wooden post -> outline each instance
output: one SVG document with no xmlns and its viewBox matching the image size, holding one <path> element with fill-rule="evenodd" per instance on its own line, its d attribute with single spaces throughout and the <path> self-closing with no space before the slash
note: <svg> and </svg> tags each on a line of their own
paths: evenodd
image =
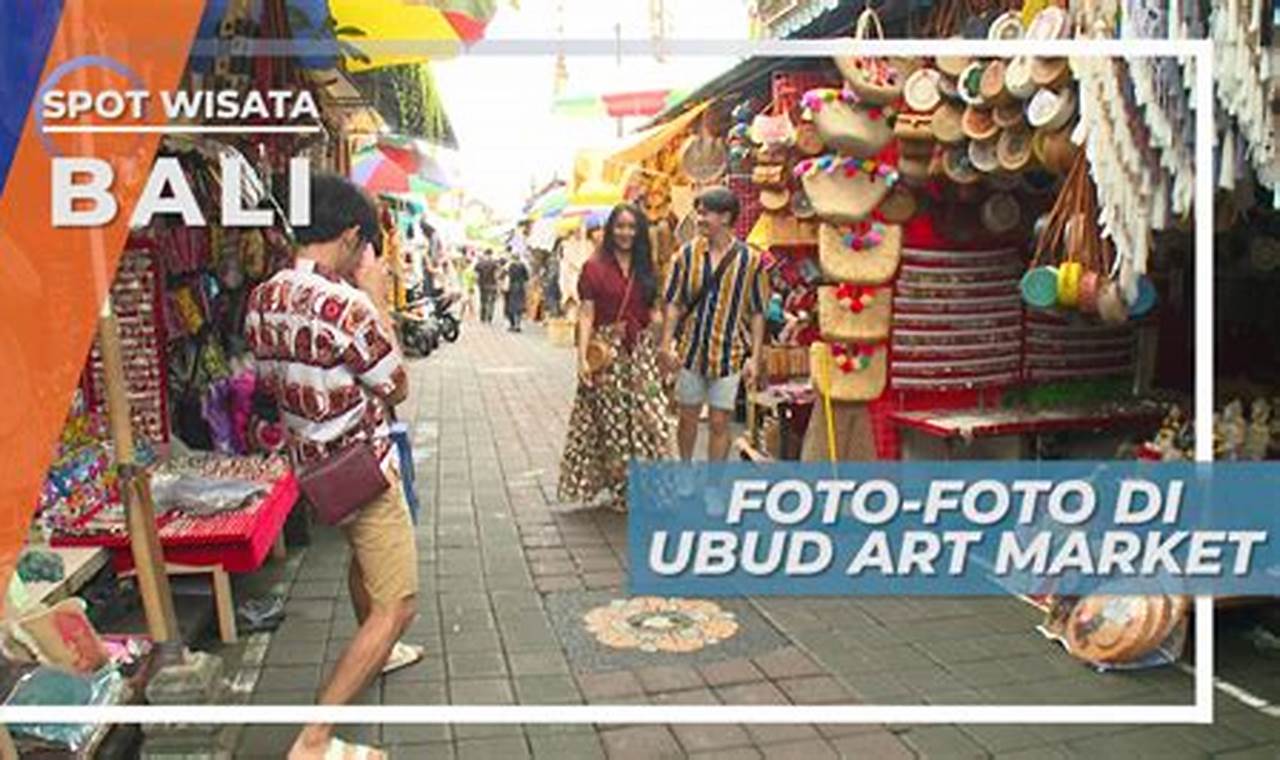
<svg viewBox="0 0 1280 760">
<path fill-rule="evenodd" d="M 11 735 L 6 726 L 0 723 L 0 760 L 18 760 L 19 756 L 15 745 Z"/>
<path fill-rule="evenodd" d="M 135 467 L 135 454 L 121 348 L 117 323 L 108 301 L 99 323 L 99 336 L 107 398 L 107 405 L 116 460 L 119 465 L 131 550 L 150 634 L 156 642 L 175 641 L 178 637 L 175 610 L 155 521 L 154 505 L 151 498 L 146 472 Z"/>
</svg>

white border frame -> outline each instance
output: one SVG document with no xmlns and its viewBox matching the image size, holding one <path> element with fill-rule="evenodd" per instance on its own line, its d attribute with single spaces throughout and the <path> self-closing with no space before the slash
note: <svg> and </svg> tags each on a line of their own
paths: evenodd
<svg viewBox="0 0 1280 760">
<path fill-rule="evenodd" d="M 452 705 L 396 706 L 269 706 L 247 705 L 68 707 L 0 707 L 0 722 L 287 724 L 318 722 L 341 724 L 478 723 L 578 724 L 715 723 L 1082 724 L 1210 724 L 1213 720 L 1213 598 L 1201 596 L 1195 599 L 1195 702 L 1190 705 L 997 705 L 659 706 L 559 705 L 470 706 Z M 939 54 L 996 57 L 1030 56 L 1179 57 L 1194 62 L 1196 115 L 1195 250 L 1195 460 L 1212 461 L 1213 357 L 1213 149 L 1214 141 L 1213 44 L 1207 40 L 1065 40 L 1050 41 L 914 40 L 857 41 L 859 53 L 878 55 L 935 56 Z M 748 42 L 726 40 L 666 41 L 661 44 L 664 55 L 738 55 L 756 57 L 826 57 L 854 52 L 855 42 L 840 39 Z M 471 52 L 478 55 L 545 55 L 554 50 L 570 55 L 613 55 L 619 48 L 616 41 L 579 40 L 575 41 L 496 41 L 478 43 Z M 416 43 L 407 39 L 360 43 L 364 48 L 401 50 Z M 652 44 L 629 40 L 621 48 L 627 56 L 652 54 Z"/>
</svg>

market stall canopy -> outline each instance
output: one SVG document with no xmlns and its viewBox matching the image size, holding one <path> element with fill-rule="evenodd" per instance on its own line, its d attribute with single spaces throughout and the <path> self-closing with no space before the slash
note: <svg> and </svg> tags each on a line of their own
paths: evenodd
<svg viewBox="0 0 1280 760">
<path fill-rule="evenodd" d="M 364 59 L 349 59 L 348 66 L 353 72 L 400 64 L 415 63 L 456 55 L 467 45 L 481 39 L 489 18 L 475 18 L 459 10 L 444 10 L 429 3 L 400 0 L 327 0 L 330 12 L 336 24 L 335 32 L 338 39 L 360 47 L 360 42 L 385 40 L 422 42 L 423 51 L 389 52 L 363 49 Z"/>
<path fill-rule="evenodd" d="M 333 69 L 339 56 L 346 58 L 348 71 L 356 72 L 409 63 L 419 63 L 457 55 L 468 45 L 481 39 L 498 6 L 493 0 L 286 0 L 287 22 L 292 38 L 307 45 L 300 47 L 296 59 L 303 68 Z M 260 15 L 261 4 L 246 4 L 251 10 L 246 12 L 230 0 L 207 0 L 196 38 L 205 44 L 218 42 L 223 22 L 230 9 L 242 16 L 247 13 Z M 200 54 L 192 63 L 196 71 L 206 71 L 213 67 L 214 56 Z"/>
<path fill-rule="evenodd" d="M 562 185 L 551 189 L 536 198 L 526 211 L 525 217 L 530 220 L 535 220 L 554 217 L 560 215 L 569 203 L 569 194 L 567 188 Z"/>
<path fill-rule="evenodd" d="M 553 249 L 558 235 L 560 220 L 553 218 L 544 218 L 533 223 L 528 238 L 528 246 L 535 250 L 549 251 Z"/>
<path fill-rule="evenodd" d="M 859 14 L 868 2 L 833 3 L 826 0 L 801 0 L 797 2 L 778 3 L 758 0 L 755 11 L 763 19 L 773 18 L 772 29 L 765 30 L 764 36 L 791 39 L 837 39 L 850 35 Z M 667 108 L 654 119 L 653 124 L 660 125 L 684 115 L 692 106 L 718 97 L 735 98 L 743 96 L 755 88 L 765 87 L 773 73 L 812 67 L 810 59 L 758 56 L 746 59 L 696 89 L 681 101 Z M 909 19 L 921 17 L 922 9 L 912 0 L 886 0 L 882 3 L 870 3 L 878 13 L 889 37 L 905 37 Z"/>
<path fill-rule="evenodd" d="M 320 103 L 322 117 L 335 129 L 350 134 L 379 134 L 386 131 L 386 122 L 367 102 L 360 91 L 345 73 L 335 68 L 324 70 L 315 69 L 306 71 L 308 79 L 314 88 Z"/>
<path fill-rule="evenodd" d="M 642 116 L 653 116 L 682 101 L 688 94 L 688 90 L 649 90 L 644 91 L 608 94 L 593 94 L 559 98 L 554 102 L 554 110 L 559 114 L 577 117 L 605 117 L 616 118 Z"/>
<path fill-rule="evenodd" d="M 647 159 L 655 155 L 685 131 L 710 105 L 710 101 L 703 101 L 666 123 L 635 133 L 607 151 L 579 153 L 580 160 L 575 167 L 575 179 L 581 184 L 596 180 L 613 185 L 623 184 L 629 171 L 639 166 Z"/>
<path fill-rule="evenodd" d="M 383 193 L 407 193 L 427 195 L 438 194 L 447 189 L 419 175 L 406 172 L 380 149 L 374 148 L 358 153 L 353 159 L 351 173 L 352 180 L 372 192 Z"/>
<path fill-rule="evenodd" d="M 452 176 L 432 153 L 430 144 L 423 140 L 411 137 L 395 135 L 385 135 L 379 139 L 377 148 L 407 173 L 416 176 L 442 188 L 453 187 L 456 183 Z"/>
</svg>

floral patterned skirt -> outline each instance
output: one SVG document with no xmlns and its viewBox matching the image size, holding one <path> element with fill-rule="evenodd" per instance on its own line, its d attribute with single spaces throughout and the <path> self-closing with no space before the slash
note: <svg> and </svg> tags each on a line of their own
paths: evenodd
<svg viewBox="0 0 1280 760">
<path fill-rule="evenodd" d="M 657 460 L 671 457 L 675 420 L 669 412 L 668 397 L 658 359 L 657 343 L 648 331 L 644 331 L 629 350 L 623 344 L 621 330 L 610 325 L 598 332 L 614 346 L 616 359 L 598 374 L 592 387 L 579 383 L 560 470 L 558 497 L 561 502 L 590 502 L 607 491 L 611 507 L 624 510 L 628 460 Z"/>
</svg>

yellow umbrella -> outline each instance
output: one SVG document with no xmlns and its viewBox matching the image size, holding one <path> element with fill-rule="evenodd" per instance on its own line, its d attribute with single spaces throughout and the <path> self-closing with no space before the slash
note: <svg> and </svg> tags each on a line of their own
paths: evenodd
<svg viewBox="0 0 1280 760">
<path fill-rule="evenodd" d="M 329 0 L 329 8 L 338 29 L 353 28 L 360 34 L 339 34 L 338 38 L 359 48 L 362 41 L 396 40 L 418 40 L 435 43 L 449 42 L 452 52 L 443 55 L 433 48 L 431 52 L 406 52 L 384 53 L 372 50 L 363 50 L 369 61 L 348 58 L 348 69 L 355 72 L 395 65 L 417 63 L 454 55 L 460 52 L 468 36 L 474 33 L 469 30 L 460 31 L 459 14 L 450 14 L 429 5 L 405 0 Z"/>
</svg>

